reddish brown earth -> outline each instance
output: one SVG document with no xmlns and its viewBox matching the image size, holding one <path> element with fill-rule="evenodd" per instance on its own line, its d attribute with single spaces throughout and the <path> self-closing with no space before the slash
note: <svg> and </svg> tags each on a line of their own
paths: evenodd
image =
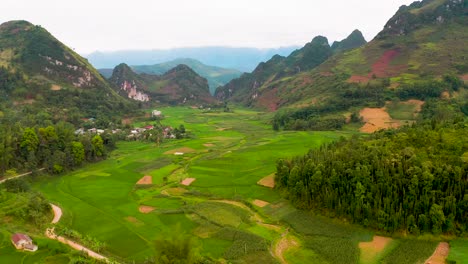
<svg viewBox="0 0 468 264">
<path fill-rule="evenodd" d="M 348 82 L 353 83 L 365 83 L 370 81 L 374 76 L 380 78 L 390 77 L 398 75 L 402 71 L 408 66 L 406 65 L 390 65 L 390 63 L 400 54 L 400 50 L 395 49 L 385 51 L 383 55 L 372 65 L 372 71 L 366 76 L 352 75 L 348 81 Z"/>
<path fill-rule="evenodd" d="M 468 82 L 468 74 L 464 74 L 466 75 L 462 75 L 461 78 L 463 81 Z"/>
<path fill-rule="evenodd" d="M 152 184 L 152 176 L 147 175 L 147 176 L 142 177 L 137 183 L 137 185 L 147 185 Z"/>
<path fill-rule="evenodd" d="M 155 207 L 144 205 L 139 206 L 139 209 L 138 209 L 140 213 L 148 214 L 149 213 L 153 211 L 154 209 L 155 211 Z"/>
<path fill-rule="evenodd" d="M 275 184 L 274 179 L 274 173 L 263 178 L 256 183 L 258 184 L 266 187 L 273 188 L 274 188 Z"/>
<path fill-rule="evenodd" d="M 258 97 L 258 105 L 259 105 L 266 108 L 271 111 L 275 111 L 277 110 L 281 100 L 277 95 L 278 88 L 274 88 L 263 93 Z"/>
<path fill-rule="evenodd" d="M 445 264 L 446 262 L 446 258 L 448 257 L 449 253 L 449 244 L 446 242 L 441 242 L 436 249 L 432 256 L 427 260 L 426 260 L 425 264 Z"/>
<path fill-rule="evenodd" d="M 372 133 L 381 129 L 394 128 L 399 127 L 399 123 L 391 119 L 390 115 L 386 112 L 385 108 L 365 108 L 360 111 L 360 115 L 365 123 L 365 125 L 359 129 L 361 132 Z"/>
<path fill-rule="evenodd" d="M 196 179 L 194 178 L 188 178 L 184 179 L 181 183 L 183 185 L 188 186 L 192 184 Z"/>
<path fill-rule="evenodd" d="M 260 207 L 264 207 L 268 205 L 269 205 L 269 203 L 265 201 L 261 200 L 255 199 L 252 203 L 257 206 Z"/>
</svg>

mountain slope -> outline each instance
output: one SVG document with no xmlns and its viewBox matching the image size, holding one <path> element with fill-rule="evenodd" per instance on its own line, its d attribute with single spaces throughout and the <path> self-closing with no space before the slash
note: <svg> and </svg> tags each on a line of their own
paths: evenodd
<svg viewBox="0 0 468 264">
<path fill-rule="evenodd" d="M 398 11 L 388 22 L 376 38 L 367 44 L 358 48 L 337 53 L 329 58 L 318 67 L 283 78 L 275 78 L 254 87 L 248 82 L 242 93 L 250 93 L 249 100 L 241 99 L 235 91 L 240 89 L 232 81 L 216 94 L 222 99 L 231 97 L 233 101 L 254 106 L 267 107 L 271 109 L 288 106 L 297 108 L 335 106 L 343 111 L 357 105 L 381 106 L 387 100 L 416 89 L 423 90 L 419 82 L 425 81 L 429 84 L 447 73 L 467 80 L 468 66 L 468 30 L 468 18 L 467 1 L 455 0 L 426 0 L 401 7 Z M 425 94 L 420 94 L 418 98 L 426 98 Z M 276 107 L 268 107 L 269 103 Z"/>
<path fill-rule="evenodd" d="M 333 51 L 328 42 L 327 38 L 320 36 L 316 36 L 311 42 L 306 44 L 303 48 L 296 50 L 287 57 L 277 55 L 265 63 L 260 63 L 252 73 L 243 75 L 239 78 L 233 80 L 224 86 L 217 89 L 215 96 L 221 100 L 229 100 L 251 106 L 256 106 L 275 110 L 284 103 L 277 95 L 277 89 L 271 85 L 280 81 L 285 80 L 302 72 L 310 70 L 321 64 L 333 55 Z M 343 51 L 348 47 L 342 46 Z M 310 80 L 304 79 L 304 83 Z M 271 87 L 271 89 L 265 89 L 265 87 Z"/>
<path fill-rule="evenodd" d="M 170 105 L 187 104 L 192 104 L 215 103 L 216 101 L 209 92 L 207 80 L 196 73 L 188 66 L 181 64 L 168 71 L 163 75 L 141 74 L 136 74 L 127 64 L 120 64 L 115 68 L 109 81 L 116 86 L 121 94 L 129 98 L 139 101 L 145 102 L 152 101 Z"/>
<path fill-rule="evenodd" d="M 187 65 L 189 67 L 198 74 L 203 77 L 207 79 L 210 89 L 210 93 L 214 94 L 216 88 L 225 84 L 231 80 L 238 77 L 242 74 L 239 70 L 229 69 L 213 66 L 209 66 L 204 64 L 197 60 L 193 59 L 186 58 L 184 59 L 178 59 L 163 63 L 159 64 L 149 65 L 145 65 L 131 66 L 134 71 L 138 73 L 143 73 L 161 75 L 165 73 L 171 69 L 181 64 Z"/>
<path fill-rule="evenodd" d="M 130 106 L 129 102 L 119 96 L 110 86 L 104 78 L 83 58 L 64 45 L 43 28 L 24 21 L 10 21 L 0 25 L 0 71 L 8 78 L 15 77 L 14 83 L 0 85 L 0 92 L 7 100 L 3 103 L 21 105 L 25 100 L 29 104 L 42 104 L 49 109 L 61 110 L 64 116 L 71 109 L 79 112 L 83 116 L 96 116 L 101 113 L 105 113 L 109 115 L 122 111 L 128 110 Z"/>
</svg>

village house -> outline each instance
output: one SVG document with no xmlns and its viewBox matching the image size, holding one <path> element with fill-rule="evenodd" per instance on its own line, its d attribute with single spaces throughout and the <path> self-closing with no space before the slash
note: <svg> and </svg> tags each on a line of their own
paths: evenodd
<svg viewBox="0 0 468 264">
<path fill-rule="evenodd" d="M 28 235 L 17 233 L 13 235 L 12 234 L 11 240 L 16 249 L 21 250 L 31 251 L 33 252 L 37 250 L 38 249 L 37 245 L 34 245 L 31 238 Z"/>
<path fill-rule="evenodd" d="M 160 117 L 162 114 L 162 112 L 157 110 L 153 110 L 151 114 L 151 117 Z"/>
</svg>

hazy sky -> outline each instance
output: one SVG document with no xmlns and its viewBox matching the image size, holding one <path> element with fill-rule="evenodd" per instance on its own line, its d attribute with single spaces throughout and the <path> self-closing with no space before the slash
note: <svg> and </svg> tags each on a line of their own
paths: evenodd
<svg viewBox="0 0 468 264">
<path fill-rule="evenodd" d="M 388 19 L 404 4 L 409 5 L 413 0 L 228 0 L 78 0 L 2 0 L 0 11 L 0 23 L 10 20 L 26 20 L 44 27 L 60 40 L 80 53 L 87 53 L 98 50 L 103 51 L 130 49 L 164 49 L 178 47 L 211 46 L 253 47 L 263 48 L 296 45 L 303 45 L 317 35 L 325 35 L 330 41 L 343 39 L 354 29 L 360 29 L 367 40 L 371 39 L 381 30 Z"/>
</svg>

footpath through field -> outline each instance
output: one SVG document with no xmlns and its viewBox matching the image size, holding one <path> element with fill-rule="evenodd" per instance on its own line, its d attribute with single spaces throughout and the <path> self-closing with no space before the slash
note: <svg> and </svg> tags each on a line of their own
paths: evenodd
<svg viewBox="0 0 468 264">
<path fill-rule="evenodd" d="M 61 236 L 58 236 L 55 234 L 54 227 L 46 229 L 46 233 L 45 233 L 48 238 L 56 240 L 64 244 L 68 245 L 74 249 L 87 253 L 87 255 L 95 259 L 99 260 L 103 260 L 107 262 L 109 262 L 108 258 L 97 253 L 77 243 L 67 239 Z M 60 220 L 62 215 L 62 211 L 61 208 L 53 204 L 50 204 L 52 208 L 54 213 L 54 217 L 51 223 L 54 224 L 58 223 Z"/>
<path fill-rule="evenodd" d="M 243 209 L 249 211 L 252 215 L 253 220 L 259 225 L 275 231 L 281 234 L 280 238 L 276 240 L 273 244 L 272 248 L 270 251 L 272 255 L 276 258 L 283 264 L 287 264 L 288 262 L 284 257 L 284 253 L 289 250 L 294 248 L 298 248 L 299 244 L 295 238 L 289 232 L 289 227 L 283 232 L 284 228 L 279 225 L 265 223 L 262 217 L 256 212 L 241 202 L 237 201 L 229 200 L 212 200 L 210 201 L 224 203 L 233 205 Z"/>
<path fill-rule="evenodd" d="M 18 178 L 32 174 L 32 171 L 29 172 L 21 174 L 8 178 L 1 180 L 0 179 L 0 184 L 1 184 L 9 180 L 13 179 Z M 38 171 L 41 171 L 46 169 L 44 168 L 40 168 L 42 169 L 38 169 Z"/>
</svg>

